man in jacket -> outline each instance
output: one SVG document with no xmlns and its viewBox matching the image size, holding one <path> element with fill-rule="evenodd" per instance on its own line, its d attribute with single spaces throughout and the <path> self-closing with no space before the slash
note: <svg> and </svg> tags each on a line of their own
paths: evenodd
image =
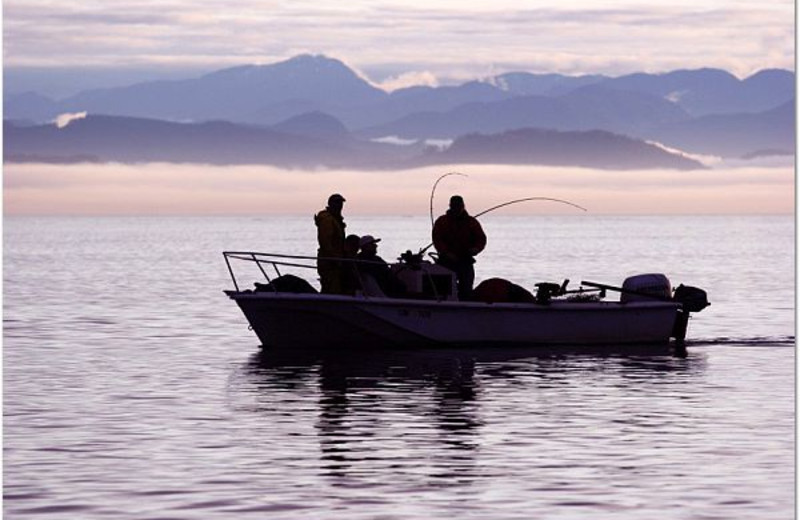
<svg viewBox="0 0 800 520">
<path fill-rule="evenodd" d="M 345 200 L 343 196 L 337 193 L 330 196 L 326 208 L 315 215 L 314 220 L 317 227 L 318 249 L 317 270 L 320 276 L 321 292 L 329 294 L 344 294 L 344 273 L 346 266 L 336 259 L 345 257 L 345 229 L 346 225 L 343 219 L 342 212 Z"/>
<path fill-rule="evenodd" d="M 463 198 L 455 194 L 450 200 L 449 210 L 437 219 L 434 225 L 432 235 L 434 245 L 439 255 L 438 263 L 443 266 L 455 272 L 457 283 L 459 300 L 468 300 L 471 294 L 475 276 L 474 270 L 475 256 L 485 248 L 487 240 L 486 236 L 479 222 L 467 213 Z"/>
<path fill-rule="evenodd" d="M 359 272 L 364 276 L 372 277 L 385 295 L 391 297 L 401 297 L 406 291 L 405 285 L 395 276 L 387 262 L 377 254 L 377 243 L 382 240 L 369 235 L 363 235 L 360 240 L 360 251 L 357 256 L 358 259 L 363 261 L 357 265 Z"/>
</svg>

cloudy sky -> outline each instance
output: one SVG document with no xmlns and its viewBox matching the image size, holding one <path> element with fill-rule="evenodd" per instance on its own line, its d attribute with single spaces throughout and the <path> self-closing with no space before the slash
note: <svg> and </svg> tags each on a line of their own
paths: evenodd
<svg viewBox="0 0 800 520">
<path fill-rule="evenodd" d="M 301 53 L 325 54 L 342 60 L 376 83 L 389 88 L 415 83 L 439 84 L 513 71 L 621 74 L 637 71 L 660 72 L 681 68 L 720 67 L 742 77 L 764 68 L 794 68 L 794 2 L 790 0 L 725 0 L 615 1 L 495 0 L 488 2 L 457 0 L 352 0 L 341 2 L 261 0 L 74 0 L 65 3 L 50 0 L 7 0 L 3 3 L 5 90 L 11 92 L 32 89 L 58 98 L 84 88 L 128 83 L 143 79 L 190 77 L 231 65 L 273 63 Z"/>
</svg>

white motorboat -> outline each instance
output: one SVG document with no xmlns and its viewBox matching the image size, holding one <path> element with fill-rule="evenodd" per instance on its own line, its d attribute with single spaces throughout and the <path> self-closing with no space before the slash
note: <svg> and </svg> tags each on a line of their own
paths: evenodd
<svg viewBox="0 0 800 520">
<path fill-rule="evenodd" d="M 443 347 L 607 345 L 666 345 L 673 337 L 678 345 L 683 345 L 690 313 L 700 311 L 708 305 L 705 290 L 681 285 L 672 292 L 669 280 L 663 274 L 648 274 L 630 277 L 619 287 L 586 281 L 576 290 L 568 290 L 568 284 L 538 283 L 535 295 L 524 290 L 500 295 L 483 293 L 483 301 L 457 301 L 454 273 L 407 251 L 391 269 L 409 290 L 403 297 L 387 297 L 370 277 L 360 276 L 362 288 L 353 295 L 321 294 L 306 280 L 280 271 L 292 267 L 314 269 L 316 258 L 251 252 L 223 252 L 235 289 L 225 291 L 239 306 L 264 347 L 291 348 L 323 348 L 327 346 L 369 348 L 392 347 Z M 241 289 L 231 260 L 250 262 L 256 266 L 266 283 L 257 282 L 254 289 Z M 608 292 L 620 293 L 619 300 L 605 301 Z M 359 261 L 350 261 L 349 266 L 358 274 Z M 476 299 L 481 300 L 480 285 L 476 289 Z M 519 288 L 506 282 L 494 285 Z"/>
</svg>

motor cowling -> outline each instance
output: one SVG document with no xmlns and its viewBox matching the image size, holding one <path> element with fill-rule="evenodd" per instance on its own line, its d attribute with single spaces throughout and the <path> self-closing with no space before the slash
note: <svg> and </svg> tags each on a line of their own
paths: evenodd
<svg viewBox="0 0 800 520">
<path fill-rule="evenodd" d="M 671 285 L 669 280 L 664 274 L 656 273 L 651 273 L 632 276 L 625 279 L 622 288 L 623 289 L 620 300 L 623 303 L 639 301 L 670 300 L 672 297 Z"/>
<path fill-rule="evenodd" d="M 707 298 L 707 294 L 705 290 L 696 287 L 688 286 L 681 284 L 675 290 L 673 297 L 674 301 L 681 303 L 683 309 L 688 312 L 699 312 L 710 305 Z"/>
</svg>

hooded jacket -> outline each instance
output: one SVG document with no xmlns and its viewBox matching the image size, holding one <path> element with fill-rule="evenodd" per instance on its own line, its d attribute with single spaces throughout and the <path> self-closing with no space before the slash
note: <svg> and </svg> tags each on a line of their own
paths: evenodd
<svg viewBox="0 0 800 520">
<path fill-rule="evenodd" d="M 315 215 L 314 220 L 317 227 L 317 235 L 319 247 L 318 252 L 318 257 L 324 257 L 339 258 L 344 256 L 345 228 L 346 227 L 342 215 L 337 215 L 326 208 Z"/>
</svg>

